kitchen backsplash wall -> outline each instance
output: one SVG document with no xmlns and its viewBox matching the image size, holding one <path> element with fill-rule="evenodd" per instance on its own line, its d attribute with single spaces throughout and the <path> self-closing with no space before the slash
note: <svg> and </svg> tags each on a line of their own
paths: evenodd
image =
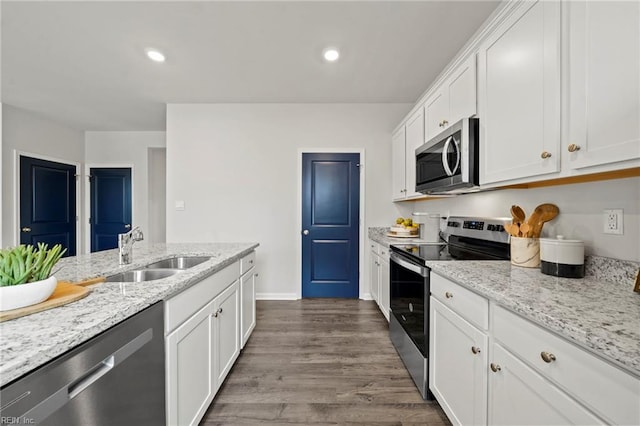
<svg viewBox="0 0 640 426">
<path fill-rule="evenodd" d="M 414 211 L 439 213 L 444 216 L 451 215 L 510 216 L 510 205 L 519 204 L 529 215 L 539 203 L 555 203 L 560 208 L 560 215 L 555 219 L 544 226 L 543 237 L 554 237 L 559 234 L 571 239 L 580 239 L 584 241 L 586 254 L 608 257 L 633 261 L 640 261 L 640 178 L 632 178 L 529 189 L 509 189 L 462 195 L 457 197 L 434 200 L 396 203 L 403 215 L 409 215 Z M 603 234 L 603 209 L 620 208 L 624 210 L 624 235 Z"/>
</svg>

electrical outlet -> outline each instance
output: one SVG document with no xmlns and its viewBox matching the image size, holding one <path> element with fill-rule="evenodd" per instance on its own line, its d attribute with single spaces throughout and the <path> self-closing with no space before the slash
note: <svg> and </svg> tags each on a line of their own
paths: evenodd
<svg viewBox="0 0 640 426">
<path fill-rule="evenodd" d="M 606 209 L 603 216 L 604 232 L 606 234 L 610 234 L 623 235 L 623 209 Z"/>
</svg>

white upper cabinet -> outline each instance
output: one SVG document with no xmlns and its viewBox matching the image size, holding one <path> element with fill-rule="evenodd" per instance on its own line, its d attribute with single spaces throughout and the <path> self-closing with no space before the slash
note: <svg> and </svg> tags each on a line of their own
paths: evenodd
<svg viewBox="0 0 640 426">
<path fill-rule="evenodd" d="M 406 194 L 405 177 L 405 126 L 403 125 L 392 137 L 392 200 L 395 201 L 404 199 Z"/>
<path fill-rule="evenodd" d="M 405 126 L 406 131 L 405 150 L 405 177 L 406 189 L 405 196 L 409 198 L 423 195 L 415 191 L 416 175 L 416 167 L 415 150 L 425 142 L 424 119 L 424 111 L 421 107 L 414 115 L 410 117 Z"/>
<path fill-rule="evenodd" d="M 435 90 L 432 95 L 428 97 L 425 103 L 425 116 L 426 140 L 429 140 L 448 127 L 461 119 L 470 117 L 476 114 L 476 55 L 471 55 L 468 59 L 455 69 L 442 85 Z"/>
<path fill-rule="evenodd" d="M 571 168 L 576 169 L 640 158 L 640 1 L 573 1 L 567 3 L 569 36 L 569 115 L 569 136 L 563 149 Z"/>
<path fill-rule="evenodd" d="M 561 76 L 560 69 L 560 3 L 556 1 L 545 1 L 519 3 L 510 14 L 479 46 L 478 61 L 478 90 L 481 133 L 480 184 L 486 184 L 558 172 L 560 165 L 560 144 L 561 138 L 560 115 Z"/>
</svg>

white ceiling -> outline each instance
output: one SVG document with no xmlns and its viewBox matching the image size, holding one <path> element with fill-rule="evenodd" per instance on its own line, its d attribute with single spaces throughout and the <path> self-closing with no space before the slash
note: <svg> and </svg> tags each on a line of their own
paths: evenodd
<svg viewBox="0 0 640 426">
<path fill-rule="evenodd" d="M 112 2 L 3 1 L 1 5 L 2 81 L 2 102 L 26 109 L 81 130 L 165 130 L 165 103 L 250 103 L 254 102 L 329 103 L 413 103 L 497 6 L 498 1 L 333 1 L 242 1 Z M 338 63 L 331 64 L 321 61 L 321 50 L 330 45 L 339 47 L 342 55 Z M 145 47 L 157 47 L 167 55 L 165 64 L 153 63 L 144 56 Z"/>
</svg>

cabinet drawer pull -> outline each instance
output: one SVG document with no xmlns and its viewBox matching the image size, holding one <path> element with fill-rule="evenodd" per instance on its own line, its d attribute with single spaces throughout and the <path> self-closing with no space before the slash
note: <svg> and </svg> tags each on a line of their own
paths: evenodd
<svg viewBox="0 0 640 426">
<path fill-rule="evenodd" d="M 453 297 L 453 294 L 450 292 L 446 292 L 445 295 L 446 298 L 449 299 Z"/>
<path fill-rule="evenodd" d="M 480 348 L 473 346 L 472 345 L 471 350 L 473 354 L 477 354 L 481 352 Z"/>
<path fill-rule="evenodd" d="M 579 150 L 580 150 L 580 146 L 576 144 L 571 144 L 569 145 L 568 146 L 568 151 L 571 152 L 575 152 Z"/>
<path fill-rule="evenodd" d="M 252 260 L 250 260 L 249 263 L 252 264 L 255 262 Z"/>
<path fill-rule="evenodd" d="M 493 372 L 496 372 L 501 371 L 501 367 L 498 364 L 492 363 L 491 362 L 490 367 Z"/>
<path fill-rule="evenodd" d="M 257 273 L 255 273 L 254 276 L 257 277 L 260 275 Z"/>
<path fill-rule="evenodd" d="M 551 157 L 552 155 L 551 153 L 547 151 L 543 151 L 541 154 L 541 158 L 543 159 L 547 159 Z"/>
<path fill-rule="evenodd" d="M 550 363 L 556 360 L 556 356 L 554 354 L 544 351 L 540 354 L 544 362 L 549 363 Z"/>
<path fill-rule="evenodd" d="M 219 315 L 220 314 L 224 311 L 222 310 L 224 309 L 220 308 L 214 313 L 214 316 L 216 319 Z"/>
</svg>

